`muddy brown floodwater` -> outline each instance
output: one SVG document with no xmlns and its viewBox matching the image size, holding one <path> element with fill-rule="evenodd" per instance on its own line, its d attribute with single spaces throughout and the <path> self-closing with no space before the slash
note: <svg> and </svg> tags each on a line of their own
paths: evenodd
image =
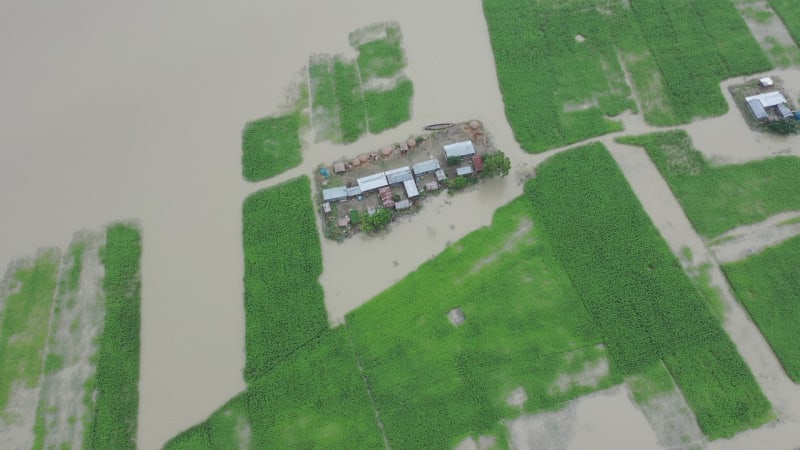
<svg viewBox="0 0 800 450">
<path fill-rule="evenodd" d="M 180 431 L 200 421 L 245 387 L 240 373 L 244 363 L 243 262 L 241 243 L 241 203 L 249 193 L 293 176 L 312 173 L 317 164 L 374 149 L 419 133 L 424 124 L 481 119 L 494 143 L 513 160 L 512 175 L 459 196 L 434 198 L 419 215 L 393 226 L 392 233 L 380 239 L 353 239 L 343 244 L 323 240 L 323 283 L 332 323 L 470 231 L 489 223 L 494 210 L 522 192 L 521 180 L 548 155 L 527 155 L 520 150 L 506 121 L 480 0 L 404 1 L 369 0 L 270 2 L 237 1 L 203 5 L 186 0 L 115 3 L 87 0 L 64 3 L 9 0 L 0 16 L 2 70 L 0 89 L 0 206 L 3 211 L 0 266 L 49 244 L 65 248 L 76 229 L 96 229 L 116 219 L 137 218 L 143 229 L 142 345 L 138 442 L 140 449 L 155 449 Z M 369 24 L 390 19 L 400 24 L 415 92 L 411 120 L 398 128 L 348 146 L 310 144 L 302 166 L 270 182 L 247 184 L 241 179 L 240 136 L 244 122 L 270 113 L 285 100 L 285 91 L 312 54 L 348 52 L 347 33 Z M 614 446 L 614 437 L 601 432 L 604 425 L 579 425 L 577 443 L 586 435 L 598 448 Z M 703 124 L 688 127 L 699 148 L 706 148 L 704 139 L 732 139 L 727 129 L 706 132 Z M 652 431 L 640 419 L 623 430 L 636 442 L 652 442 Z M 614 401 L 601 408 L 578 413 L 590 423 L 613 416 Z M 357 263 L 371 272 L 354 284 L 347 268 Z M 768 142 L 769 151 L 783 151 L 784 141 Z M 715 145 L 710 151 L 737 160 Z M 781 446 L 796 435 L 788 430 Z"/>
</svg>

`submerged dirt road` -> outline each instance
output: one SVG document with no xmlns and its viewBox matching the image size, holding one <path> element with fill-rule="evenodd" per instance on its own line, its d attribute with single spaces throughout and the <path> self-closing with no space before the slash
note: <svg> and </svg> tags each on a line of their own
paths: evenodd
<svg viewBox="0 0 800 450">
<path fill-rule="evenodd" d="M 280 178 L 310 173 L 317 164 L 378 147 L 417 133 L 427 123 L 481 119 L 496 145 L 514 160 L 513 175 L 469 194 L 430 205 L 413 221 L 402 223 L 378 243 L 355 240 L 344 245 L 323 241 L 323 277 L 332 322 L 384 289 L 455 240 L 490 221 L 494 209 L 522 192 L 521 179 L 550 154 L 532 156 L 521 152 L 505 119 L 480 1 L 400 2 L 354 0 L 332 3 L 306 1 L 275 3 L 240 1 L 208 6 L 186 1 L 119 4 L 88 0 L 61 5 L 13 0 L 6 4 L 0 22 L 3 81 L 0 85 L 0 204 L 3 208 L 0 266 L 47 244 L 65 247 L 76 229 L 96 228 L 116 219 L 139 218 L 143 229 L 143 306 L 139 436 L 139 448 L 154 449 L 185 428 L 200 421 L 242 388 L 243 342 L 241 204 L 245 196 L 268 183 L 247 185 L 240 176 L 240 135 L 244 122 L 270 113 L 284 100 L 284 91 L 312 54 L 348 52 L 347 33 L 370 23 L 392 19 L 400 23 L 414 88 L 412 121 L 396 129 L 346 147 L 323 144 L 308 147 L 303 166 Z M 344 274 L 349 263 L 369 259 L 372 274 L 353 284 Z M 649 428 L 629 427 L 625 432 L 650 436 Z M 442 32 L 442 20 L 456 17 L 458 24 Z M 604 436 L 597 434 L 594 442 L 602 446 Z"/>
</svg>

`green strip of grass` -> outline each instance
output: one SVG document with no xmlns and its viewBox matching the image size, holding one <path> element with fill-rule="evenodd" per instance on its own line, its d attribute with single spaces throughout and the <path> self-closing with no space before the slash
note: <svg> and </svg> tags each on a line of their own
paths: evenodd
<svg viewBox="0 0 800 450">
<path fill-rule="evenodd" d="M 2 327 L 0 331 L 0 411 L 4 410 L 12 393 L 12 385 L 19 382 L 26 388 L 32 388 L 37 386 L 43 369 L 44 351 L 49 330 L 49 323 L 56 285 L 58 268 L 58 251 L 50 250 L 40 254 L 34 261 L 23 263 L 11 269 L 8 282 L 18 287 L 18 291 L 5 299 L 5 305 L 2 311 Z"/>
<path fill-rule="evenodd" d="M 790 378 L 800 384 L 800 348 L 797 344 L 797 331 L 800 327 L 800 308 L 798 304 L 800 297 L 800 238 L 795 237 L 776 247 L 767 249 L 742 261 L 722 266 L 724 271 L 734 290 L 737 298 L 745 307 L 778 357 Z"/>
<path fill-rule="evenodd" d="M 340 123 L 342 134 L 342 142 L 347 143 L 356 142 L 367 130 L 366 123 L 366 112 L 356 65 L 352 62 L 346 62 L 342 57 L 337 57 L 333 64 L 333 75 L 335 83 L 335 93 L 339 107 Z"/>
<path fill-rule="evenodd" d="M 244 178 L 249 181 L 259 181 L 272 177 L 298 165 L 302 162 L 300 132 L 304 120 L 300 112 L 295 112 L 283 116 L 267 117 L 247 123 L 243 131 L 242 140 L 242 168 Z"/>
<path fill-rule="evenodd" d="M 250 383 L 264 376 L 269 369 L 299 347 L 328 329 L 327 315 L 324 304 L 322 289 L 317 280 L 322 270 L 320 242 L 316 227 L 308 177 L 301 177 L 272 188 L 257 192 L 246 199 L 243 206 L 243 241 L 245 260 L 245 273 L 246 363 L 244 378 Z"/>
<path fill-rule="evenodd" d="M 114 224 L 107 229 L 105 246 L 101 254 L 105 270 L 103 283 L 106 313 L 97 355 L 96 378 L 96 396 L 95 409 L 92 422 L 84 437 L 84 446 L 93 449 L 108 448 L 123 449 L 136 447 L 136 439 L 139 395 L 138 390 L 140 346 L 140 272 L 141 238 L 139 231 L 135 226 L 127 224 Z"/>
<path fill-rule="evenodd" d="M 573 374 L 605 357 L 605 352 L 596 346 L 602 339 L 553 252 L 548 237 L 536 227 L 525 199 L 519 199 L 496 211 L 492 226 L 472 233 L 420 267 L 397 284 L 347 316 L 347 324 L 371 387 L 391 448 L 451 448 L 468 435 L 494 433 L 500 419 L 519 415 L 520 408 L 507 406 L 506 399 L 517 386 L 525 389 L 528 399 L 522 408 L 530 412 L 552 407 L 564 401 L 619 381 L 614 375 L 600 379 L 597 386 L 572 386 L 566 381 L 564 393 L 556 386 L 558 377 Z M 467 321 L 455 328 L 447 318 L 448 311 L 458 306 L 463 312 Z"/>
<path fill-rule="evenodd" d="M 685 131 L 679 130 L 617 139 L 621 143 L 643 146 L 664 177 L 697 231 L 706 238 L 713 238 L 737 226 L 759 222 L 777 213 L 800 209 L 800 193 L 797 189 L 797 181 L 800 177 L 800 158 L 792 156 L 782 156 L 739 165 L 711 166 L 701 153 L 693 148 L 690 138 Z"/>
<path fill-rule="evenodd" d="M 393 128 L 410 119 L 411 99 L 413 92 L 413 86 L 411 81 L 407 79 L 401 79 L 393 89 L 379 91 L 371 90 L 364 91 L 364 95 L 367 111 L 369 130 L 372 133 L 379 133 L 387 129 Z"/>
<path fill-rule="evenodd" d="M 644 370 L 663 359 L 696 414 L 701 429 L 711 439 L 730 436 L 738 431 L 759 425 L 769 416 L 770 406 L 736 349 L 647 216 L 615 162 L 601 144 L 593 144 L 553 156 L 537 168 L 537 177 L 527 183 L 525 191 L 569 276 L 588 309 L 601 328 L 613 366 L 623 373 L 630 374 Z M 712 397 L 705 393 L 709 386 L 717 386 Z"/>
<path fill-rule="evenodd" d="M 800 8 L 798 8 L 797 2 L 793 0 L 768 0 L 769 4 L 778 15 L 797 44 L 800 45 Z"/>
</svg>

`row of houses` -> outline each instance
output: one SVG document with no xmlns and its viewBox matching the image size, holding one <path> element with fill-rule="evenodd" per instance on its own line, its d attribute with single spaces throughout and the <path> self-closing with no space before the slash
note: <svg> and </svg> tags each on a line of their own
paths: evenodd
<svg viewBox="0 0 800 450">
<path fill-rule="evenodd" d="M 338 187 L 323 190 L 323 201 L 335 201 L 355 197 L 364 193 L 385 187 L 403 182 L 409 197 L 416 197 L 419 193 L 413 179 L 434 172 L 438 182 L 447 178 L 441 168 L 438 159 L 431 159 L 411 165 L 370 175 L 357 179 L 357 186 L 349 187 Z M 473 166 L 475 171 L 481 171 L 483 164 L 482 160 L 476 153 L 472 141 L 464 141 L 443 146 L 446 158 L 454 157 L 459 158 L 472 157 L 473 164 L 457 168 L 456 175 L 468 175 L 473 173 Z M 344 171 L 344 166 L 339 169 L 335 172 Z"/>
</svg>

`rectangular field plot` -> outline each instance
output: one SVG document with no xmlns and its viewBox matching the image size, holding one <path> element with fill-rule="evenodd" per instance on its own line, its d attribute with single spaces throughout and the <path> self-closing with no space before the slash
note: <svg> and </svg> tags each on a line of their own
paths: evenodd
<svg viewBox="0 0 800 450">
<path fill-rule="evenodd" d="M 767 249 L 742 261 L 722 266 L 724 271 L 734 290 L 736 297 L 744 306 L 778 357 L 787 373 L 794 382 L 800 383 L 800 348 L 798 344 L 797 333 L 800 328 L 800 237 L 795 237 L 776 247 Z"/>
</svg>

